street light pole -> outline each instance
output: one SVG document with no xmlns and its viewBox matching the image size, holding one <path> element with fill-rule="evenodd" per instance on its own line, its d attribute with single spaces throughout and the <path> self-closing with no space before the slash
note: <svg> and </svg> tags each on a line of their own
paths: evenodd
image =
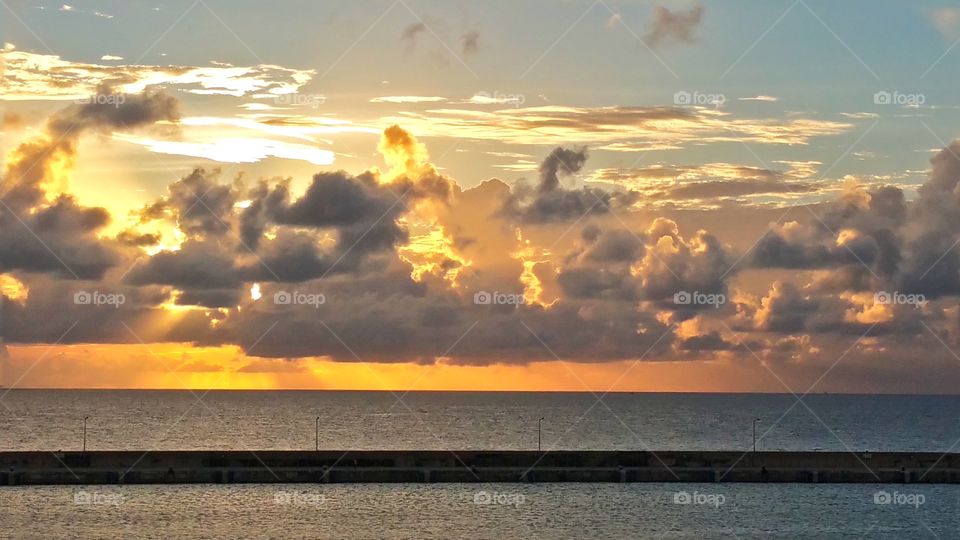
<svg viewBox="0 0 960 540">
<path fill-rule="evenodd" d="M 544 417 L 540 417 L 538 421 L 538 452 L 542 452 L 542 430 L 541 426 L 544 419 Z"/>
<path fill-rule="evenodd" d="M 756 417 L 753 421 L 753 452 L 756 452 L 756 427 L 757 423 L 762 419 Z"/>
<path fill-rule="evenodd" d="M 316 419 L 315 440 L 315 450 L 319 451 L 319 424 L 320 416 L 317 416 Z"/>
<path fill-rule="evenodd" d="M 83 452 L 85 455 L 86 449 L 86 439 L 87 421 L 89 417 L 90 416 L 85 416 L 83 419 Z"/>
</svg>

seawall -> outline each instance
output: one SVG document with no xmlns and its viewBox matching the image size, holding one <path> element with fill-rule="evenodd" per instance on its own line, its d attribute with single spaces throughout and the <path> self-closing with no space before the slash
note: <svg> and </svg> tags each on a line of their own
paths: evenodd
<svg viewBox="0 0 960 540">
<path fill-rule="evenodd" d="M 206 483 L 365 483 L 496 482 L 711 482 L 861 483 L 960 483 L 960 454 L 923 453 L 803 452 L 675 451 L 420 451 L 172 451 L 0 452 L 0 487 L 26 485 L 167 484 Z"/>
</svg>

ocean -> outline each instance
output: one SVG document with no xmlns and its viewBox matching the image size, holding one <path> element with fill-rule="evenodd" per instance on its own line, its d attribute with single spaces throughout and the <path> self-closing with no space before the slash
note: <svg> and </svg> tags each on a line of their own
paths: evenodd
<svg viewBox="0 0 960 540">
<path fill-rule="evenodd" d="M 756 417 L 759 450 L 956 451 L 960 437 L 960 397 L 809 395 L 800 403 L 791 395 L 693 394 L 611 394 L 603 397 L 563 393 L 315 392 L 15 390 L 0 397 L 0 450 L 73 450 L 82 448 L 84 416 L 88 450 L 229 449 L 349 449 L 536 449 L 538 419 L 542 417 L 543 449 L 747 450 L 753 445 L 752 422 Z M 503 484 L 355 485 L 253 485 L 0 487 L 0 538 L 96 537 L 101 538 L 929 538 L 960 538 L 960 487 L 907 485 L 645 484 Z"/>
<path fill-rule="evenodd" d="M 800 402 L 790 394 L 610 394 L 603 396 L 581 393 L 386 392 L 230 391 L 14 390 L 0 394 L 0 450 L 73 450 L 81 448 L 84 416 L 87 420 L 87 448 L 91 450 L 313 449 L 318 441 L 321 449 L 536 449 L 538 421 L 541 416 L 543 449 L 618 450 L 745 450 L 752 447 L 753 420 L 757 417 L 758 450 L 911 451 L 943 452 L 960 445 L 960 396 L 809 395 Z"/>
</svg>

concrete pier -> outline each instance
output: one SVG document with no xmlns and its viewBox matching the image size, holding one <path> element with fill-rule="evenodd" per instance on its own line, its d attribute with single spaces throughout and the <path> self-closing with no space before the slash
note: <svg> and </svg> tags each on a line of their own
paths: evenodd
<svg viewBox="0 0 960 540">
<path fill-rule="evenodd" d="M 524 451 L 184 451 L 0 452 L 0 490 L 3 486 L 42 485 L 234 483 L 356 483 L 529 482 L 711 482 L 852 483 L 960 483 L 960 454 L 918 453 L 781 452 L 691 451 L 554 451 L 550 452 Z"/>
</svg>

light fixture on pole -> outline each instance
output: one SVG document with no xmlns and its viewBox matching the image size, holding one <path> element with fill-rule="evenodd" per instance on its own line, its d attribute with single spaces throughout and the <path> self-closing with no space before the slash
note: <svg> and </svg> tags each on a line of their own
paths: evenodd
<svg viewBox="0 0 960 540">
<path fill-rule="evenodd" d="M 542 422 L 545 418 L 544 417 L 540 417 L 538 421 L 538 452 L 543 451 L 541 450 L 542 446 Z"/>
<path fill-rule="evenodd" d="M 89 418 L 89 416 L 85 416 L 83 419 L 83 439 L 82 450 L 85 455 L 86 449 L 86 437 L 87 425 L 87 421 Z"/>
<path fill-rule="evenodd" d="M 753 421 L 753 452 L 756 452 L 757 448 L 756 447 L 756 430 L 757 422 L 761 421 L 761 419 L 756 417 Z"/>
</svg>

